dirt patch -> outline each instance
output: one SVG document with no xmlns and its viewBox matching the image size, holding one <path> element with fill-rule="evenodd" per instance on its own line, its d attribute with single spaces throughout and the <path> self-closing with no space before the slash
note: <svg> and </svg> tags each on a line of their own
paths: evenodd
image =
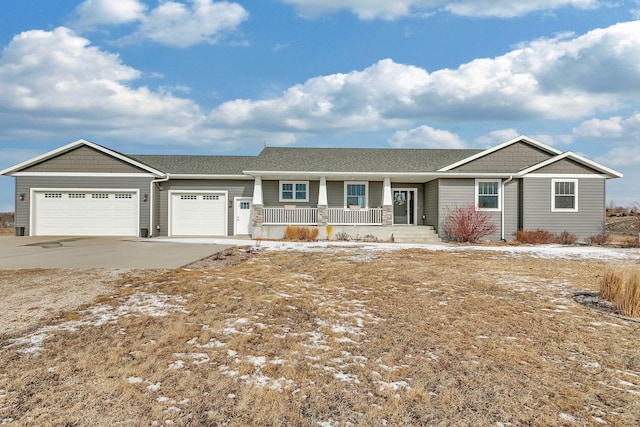
<svg viewBox="0 0 640 427">
<path fill-rule="evenodd" d="M 92 302 L 97 296 L 114 294 L 125 283 L 138 281 L 143 278 L 159 274 L 166 270 L 126 270 L 92 269 L 85 270 L 71 269 L 37 269 L 31 270 L 15 269 L 1 269 L 0 274 L 0 337 L 13 336 L 33 329 L 56 318 L 63 312 L 76 309 Z"/>
</svg>

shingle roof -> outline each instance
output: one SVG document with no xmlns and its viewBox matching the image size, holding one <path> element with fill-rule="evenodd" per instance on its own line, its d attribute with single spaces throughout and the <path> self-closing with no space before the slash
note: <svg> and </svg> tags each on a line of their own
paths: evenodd
<svg viewBox="0 0 640 427">
<path fill-rule="evenodd" d="M 434 172 L 441 168 L 483 151 L 481 150 L 455 149 L 394 149 L 332 148 L 294 148 L 268 147 L 261 152 L 250 166 L 252 171 L 294 171 L 325 172 Z"/>
<path fill-rule="evenodd" d="M 248 168 L 251 162 L 255 160 L 256 156 L 237 156 L 205 155 L 129 155 L 129 157 L 140 162 L 166 173 L 173 174 L 198 174 L 207 175 L 211 174 L 222 175 L 242 175 L 244 170 Z"/>
</svg>

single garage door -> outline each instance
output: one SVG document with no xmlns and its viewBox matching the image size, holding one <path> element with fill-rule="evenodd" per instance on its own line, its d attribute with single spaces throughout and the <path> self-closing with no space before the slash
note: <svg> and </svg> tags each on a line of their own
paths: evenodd
<svg viewBox="0 0 640 427">
<path fill-rule="evenodd" d="M 138 236 L 138 197 L 136 191 L 102 191 L 98 190 L 76 191 L 45 190 L 34 192 L 34 235 L 76 236 L 80 235 L 103 236 Z"/>
<path fill-rule="evenodd" d="M 227 236 L 227 209 L 226 194 L 222 192 L 194 193 L 183 193 L 177 192 L 171 194 L 171 235 L 180 236 Z"/>
</svg>

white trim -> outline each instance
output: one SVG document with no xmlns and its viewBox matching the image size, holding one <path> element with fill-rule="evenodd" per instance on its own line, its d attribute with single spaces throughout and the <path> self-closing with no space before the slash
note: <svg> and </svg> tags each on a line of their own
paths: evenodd
<svg viewBox="0 0 640 427">
<path fill-rule="evenodd" d="M 521 135 L 497 146 L 483 151 L 452 164 L 438 170 L 440 172 L 445 172 L 492 153 L 514 144 L 520 142 L 524 142 L 528 144 L 541 149 L 555 155 L 561 154 L 562 152 L 550 146 L 538 141 L 524 135 Z"/>
<path fill-rule="evenodd" d="M 139 177 L 155 177 L 158 176 L 150 173 L 99 173 L 77 172 L 16 172 L 10 176 L 19 177 L 81 177 L 128 177 L 132 178 Z"/>
<path fill-rule="evenodd" d="M 0 171 L 0 175 L 10 174 L 14 171 L 24 168 L 43 161 L 52 158 L 76 148 L 80 146 L 85 145 L 110 156 L 129 164 L 147 171 L 155 175 L 160 176 L 164 175 L 162 172 L 134 160 L 124 155 L 83 139 L 78 140 L 53 150 Z"/>
<path fill-rule="evenodd" d="M 605 175 L 589 174 L 582 175 L 578 174 L 537 174 L 528 174 L 522 178 L 531 179 L 535 178 L 542 179 L 556 178 L 577 179 L 605 179 L 610 178 Z"/>
<path fill-rule="evenodd" d="M 476 211 L 498 212 L 502 210 L 502 179 L 476 179 L 474 187 L 475 195 L 475 207 Z M 478 184 L 481 182 L 492 182 L 498 184 L 497 189 L 498 187 L 497 200 L 497 208 L 481 208 L 479 205 L 479 194 L 478 192 L 479 188 Z"/>
<path fill-rule="evenodd" d="M 569 159 L 581 164 L 584 166 L 594 169 L 611 177 L 621 178 L 623 175 L 616 171 L 598 163 L 594 162 L 579 155 L 569 151 L 554 157 L 532 166 L 519 172 L 517 176 L 524 176 L 531 173 L 536 170 L 540 169 L 564 159 Z M 590 173 L 585 172 L 585 176 Z"/>
<path fill-rule="evenodd" d="M 289 180 L 280 180 L 278 186 L 279 202 L 289 202 L 293 203 L 298 202 L 305 202 L 303 203 L 309 202 L 310 190 L 309 181 L 301 180 L 297 181 Z M 293 184 L 292 191 L 292 199 L 284 199 L 282 196 L 282 184 Z M 296 198 L 296 184 L 306 184 L 305 197 L 304 199 L 300 199 Z"/>
<path fill-rule="evenodd" d="M 35 201 L 36 203 L 35 193 L 46 192 L 107 192 L 114 193 L 118 192 L 125 193 L 135 193 L 137 198 L 136 217 L 136 232 L 135 236 L 139 236 L 140 224 L 140 205 L 141 201 L 140 194 L 140 189 L 122 188 L 79 188 L 39 187 L 30 187 L 29 214 L 29 236 L 35 236 Z"/>
<path fill-rule="evenodd" d="M 579 210 L 578 198 L 579 190 L 578 191 L 579 179 L 569 179 L 560 178 L 556 179 L 551 179 L 551 212 L 578 212 Z M 574 208 L 555 208 L 555 184 L 558 182 L 570 182 L 574 183 Z"/>
<path fill-rule="evenodd" d="M 393 192 L 398 191 L 402 191 L 413 192 L 414 196 L 413 217 L 414 221 L 413 223 L 399 224 L 395 224 L 395 200 L 392 204 L 392 226 L 399 225 L 418 225 L 418 188 L 408 188 L 392 188 L 392 201 L 393 199 Z M 408 216 L 407 220 L 410 220 L 410 216 Z M 407 202 L 408 205 L 408 199 Z"/>
<path fill-rule="evenodd" d="M 326 177 L 322 176 L 323 177 L 320 177 L 319 185 L 318 200 L 318 205 L 321 206 L 328 206 L 327 186 L 326 181 Z"/>
<path fill-rule="evenodd" d="M 344 181 L 344 191 L 343 189 L 344 197 L 344 208 L 349 210 L 349 206 L 347 203 L 347 197 L 348 199 L 347 190 L 347 185 L 365 185 L 365 206 L 360 209 L 369 209 L 369 181 Z"/>
<path fill-rule="evenodd" d="M 234 236 L 238 235 L 237 230 L 237 224 L 238 206 L 238 202 L 248 201 L 251 205 L 251 210 L 253 210 L 253 208 L 252 197 L 234 197 L 233 203 L 234 207 L 234 223 L 233 232 Z M 249 227 L 251 228 L 251 215 L 250 213 Z M 251 229 L 250 231 L 249 235 L 250 233 L 251 235 Z"/>
<path fill-rule="evenodd" d="M 227 174 L 171 174 L 171 179 L 189 180 L 190 179 L 214 179 L 243 180 L 253 180 L 255 177 L 247 175 Z"/>
<path fill-rule="evenodd" d="M 167 191 L 168 203 L 168 230 L 167 232 L 168 236 L 172 236 L 172 207 L 172 194 L 224 194 L 225 200 L 225 209 L 224 228 L 224 232 L 223 236 L 228 236 L 228 201 L 229 203 L 228 195 L 228 191 L 224 190 L 187 190 L 173 189 Z"/>
</svg>

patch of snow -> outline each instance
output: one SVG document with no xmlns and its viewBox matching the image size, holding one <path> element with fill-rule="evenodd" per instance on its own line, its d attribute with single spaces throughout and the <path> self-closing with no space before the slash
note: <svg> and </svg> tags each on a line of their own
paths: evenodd
<svg viewBox="0 0 640 427">
<path fill-rule="evenodd" d="M 138 384 L 143 383 L 143 379 L 138 377 L 131 376 L 127 378 L 127 381 L 131 384 Z"/>
<path fill-rule="evenodd" d="M 562 419 L 566 421 L 571 422 L 573 423 L 577 421 L 575 417 L 569 414 L 565 413 L 560 413 L 559 416 Z"/>
</svg>

